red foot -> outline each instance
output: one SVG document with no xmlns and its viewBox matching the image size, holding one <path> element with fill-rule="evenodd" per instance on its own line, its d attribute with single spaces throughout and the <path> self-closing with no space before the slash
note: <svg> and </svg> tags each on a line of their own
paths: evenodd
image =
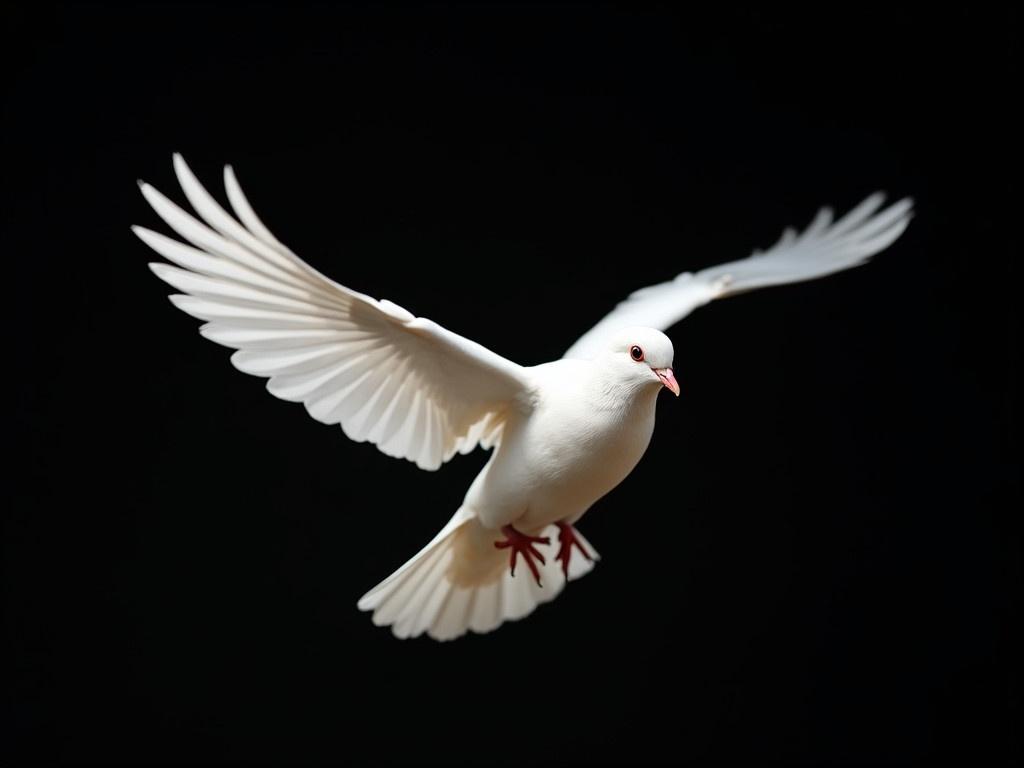
<svg viewBox="0 0 1024 768">
<path fill-rule="evenodd" d="M 544 556 L 532 545 L 537 544 L 550 544 L 550 539 L 546 537 L 529 536 L 518 531 L 511 525 L 506 525 L 501 528 L 506 537 L 505 541 L 495 541 L 495 547 L 500 549 L 511 548 L 510 557 L 510 563 L 511 575 L 514 576 L 518 554 L 522 555 L 537 582 L 538 586 L 542 586 L 539 571 L 534 558 L 545 564 Z"/>
<path fill-rule="evenodd" d="M 555 559 L 561 562 L 562 570 L 567 581 L 571 555 L 573 546 L 577 548 L 588 561 L 593 561 L 593 558 L 583 545 L 577 536 L 574 527 L 570 524 L 562 522 L 556 522 L 559 529 L 559 541 L 560 547 Z"/>
</svg>

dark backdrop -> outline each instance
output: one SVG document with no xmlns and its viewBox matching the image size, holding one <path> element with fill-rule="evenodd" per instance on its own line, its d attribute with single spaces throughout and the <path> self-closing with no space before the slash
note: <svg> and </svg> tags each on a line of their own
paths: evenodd
<svg viewBox="0 0 1024 768">
<path fill-rule="evenodd" d="M 2 737 L 7 756 L 48 762 L 389 761 L 905 761 L 1019 758 L 1021 578 L 1017 409 L 1019 274 L 1007 225 L 1018 220 L 1010 107 L 1019 100 L 1017 20 L 973 6 L 953 12 L 837 7 L 833 13 L 570 6 L 36 6 L 7 8 L 3 108 L 4 249 L 14 429 L 4 541 L 4 632 L 13 649 Z M 430 474 L 351 442 L 230 367 L 226 350 L 203 340 L 144 265 L 155 257 L 128 232 L 133 222 L 167 231 L 136 191 L 140 176 L 180 201 L 169 158 L 177 149 L 220 197 L 220 164 L 232 162 L 254 205 L 277 235 L 316 266 L 353 288 L 396 301 L 525 364 L 551 360 L 628 290 L 771 244 L 785 225 L 806 223 L 821 203 L 847 208 L 876 188 L 917 198 L 917 216 L 906 235 L 868 267 L 814 283 L 751 294 L 702 309 L 673 331 L 682 398 L 662 397 L 653 444 L 637 470 L 589 513 L 581 527 L 605 558 L 595 572 L 526 620 L 448 644 L 396 640 L 355 609 L 356 598 L 419 549 L 447 519 L 487 455 L 476 452 Z"/>
</svg>

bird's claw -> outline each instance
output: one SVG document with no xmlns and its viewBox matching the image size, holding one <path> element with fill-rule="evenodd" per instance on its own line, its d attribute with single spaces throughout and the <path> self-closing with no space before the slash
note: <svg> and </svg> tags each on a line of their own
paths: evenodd
<svg viewBox="0 0 1024 768">
<path fill-rule="evenodd" d="M 569 567 L 573 546 L 577 548 L 588 561 L 593 561 L 593 557 L 586 549 L 576 534 L 574 527 L 570 524 L 562 522 L 556 522 L 559 532 L 558 536 L 559 542 L 559 550 L 555 560 L 561 562 L 561 567 L 567 581 L 569 574 Z"/>
<path fill-rule="evenodd" d="M 538 585 L 542 587 L 540 573 L 534 558 L 542 564 L 546 564 L 545 559 L 533 544 L 550 544 L 550 537 L 531 536 L 520 532 L 511 525 L 505 525 L 501 530 L 507 538 L 502 541 L 495 541 L 494 546 L 499 549 L 510 548 L 510 565 L 511 575 L 514 577 L 518 554 L 522 555 Z"/>
</svg>

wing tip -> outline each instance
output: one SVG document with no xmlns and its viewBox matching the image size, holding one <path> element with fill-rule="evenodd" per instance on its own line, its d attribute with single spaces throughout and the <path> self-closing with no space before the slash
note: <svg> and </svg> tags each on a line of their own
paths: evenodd
<svg viewBox="0 0 1024 768">
<path fill-rule="evenodd" d="M 884 202 L 888 196 L 887 190 L 882 189 L 878 189 L 868 195 L 861 204 L 867 204 L 870 202 L 872 207 L 876 208 Z"/>
<path fill-rule="evenodd" d="M 194 175 L 180 152 L 174 152 L 172 155 L 172 162 L 174 170 L 180 184 L 184 185 L 182 176 L 189 180 L 194 179 Z"/>
<path fill-rule="evenodd" d="M 166 268 L 170 266 L 163 262 L 148 262 L 147 265 L 150 270 L 158 277 L 162 277 L 162 273 L 166 273 Z"/>
<path fill-rule="evenodd" d="M 913 210 L 917 200 L 911 195 L 906 195 L 890 202 L 885 210 L 889 211 L 896 209 L 905 209 L 904 214 L 911 213 Z M 888 192 L 882 188 L 872 193 L 863 201 L 862 205 L 872 200 L 872 207 L 876 208 L 887 200 L 890 196 Z M 872 215 L 877 216 L 882 212 L 877 212 Z M 876 199 L 879 202 L 875 203 Z"/>
<path fill-rule="evenodd" d="M 174 307 L 188 314 L 188 311 L 183 304 L 189 297 L 184 294 L 170 294 L 167 298 Z"/>
<path fill-rule="evenodd" d="M 916 202 L 915 197 L 908 195 L 901 198 L 894 203 L 893 202 L 893 207 L 897 206 L 901 206 L 905 208 L 904 215 L 909 216 L 913 215 Z"/>
</svg>

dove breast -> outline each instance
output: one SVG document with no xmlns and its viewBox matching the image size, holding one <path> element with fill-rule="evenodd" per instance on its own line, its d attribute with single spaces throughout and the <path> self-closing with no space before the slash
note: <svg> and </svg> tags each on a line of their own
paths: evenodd
<svg viewBox="0 0 1024 768">
<path fill-rule="evenodd" d="M 473 509 L 487 528 L 499 528 L 514 521 L 522 530 L 539 529 L 556 521 L 573 522 L 628 475 L 646 451 L 654 428 L 657 387 L 639 392 L 615 385 L 599 362 L 567 359 L 529 368 L 535 388 L 535 405 L 530 413 L 507 421 L 500 445 L 467 494 L 465 504 Z"/>
</svg>

